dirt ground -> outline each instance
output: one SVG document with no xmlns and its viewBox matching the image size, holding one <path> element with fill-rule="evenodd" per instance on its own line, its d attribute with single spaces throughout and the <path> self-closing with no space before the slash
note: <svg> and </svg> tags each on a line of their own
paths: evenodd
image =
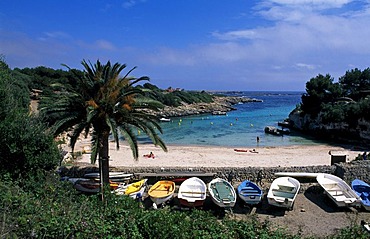
<svg viewBox="0 0 370 239">
<path fill-rule="evenodd" d="M 361 208 L 357 209 L 353 208 L 338 208 L 324 193 L 323 189 L 316 183 L 308 182 L 310 183 L 301 183 L 301 189 L 297 197 L 292 211 L 270 206 L 267 202 L 266 193 L 267 195 L 268 185 L 263 185 L 265 192 L 265 196 L 260 205 L 254 208 L 246 205 L 238 198 L 237 202 L 231 213 L 224 210 L 216 206 L 208 195 L 202 209 L 211 211 L 216 216 L 220 218 L 227 216 L 237 219 L 243 220 L 253 215 L 257 217 L 262 222 L 268 220 L 272 225 L 284 228 L 292 234 L 300 234 L 303 238 L 308 237 L 321 238 L 336 233 L 341 229 L 354 224 L 360 224 L 361 220 L 370 221 L 370 213 Z M 170 202 L 170 206 L 174 208 L 180 209 L 178 200 L 175 195 L 174 199 Z M 150 208 L 153 204 L 148 196 L 144 200 L 145 207 Z M 235 187 L 238 183 L 233 183 Z"/>
</svg>

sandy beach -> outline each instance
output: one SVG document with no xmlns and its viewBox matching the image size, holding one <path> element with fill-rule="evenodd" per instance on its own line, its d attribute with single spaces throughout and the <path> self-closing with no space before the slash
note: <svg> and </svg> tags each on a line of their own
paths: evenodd
<svg viewBox="0 0 370 239">
<path fill-rule="evenodd" d="M 352 160 L 357 156 L 363 152 L 355 151 L 345 147 L 328 145 L 309 145 L 289 146 L 269 147 L 237 148 L 247 152 L 236 152 L 233 147 L 189 146 L 180 146 L 168 145 L 168 152 L 164 152 L 161 148 L 146 144 L 139 145 L 139 154 L 140 156 L 138 160 L 134 160 L 131 149 L 126 144 L 121 144 L 119 150 L 116 150 L 115 144 L 112 142 L 109 149 L 110 161 L 110 166 L 115 167 L 123 166 L 126 167 L 223 167 L 274 167 L 279 166 L 283 167 L 294 166 L 306 166 L 331 165 L 331 156 L 329 152 L 339 153 L 348 155 L 348 159 Z M 86 151 L 90 144 L 88 139 L 77 141 L 75 151 Z M 85 152 L 78 161 L 80 163 L 90 163 L 90 154 Z M 155 158 L 148 158 L 143 156 L 152 152 Z"/>
</svg>

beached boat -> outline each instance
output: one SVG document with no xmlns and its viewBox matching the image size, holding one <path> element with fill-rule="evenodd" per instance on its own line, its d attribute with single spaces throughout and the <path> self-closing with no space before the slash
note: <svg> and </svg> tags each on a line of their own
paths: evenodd
<svg viewBox="0 0 370 239">
<path fill-rule="evenodd" d="M 236 201 L 236 194 L 235 190 L 231 184 L 227 181 L 223 179 L 219 178 L 215 178 L 208 184 L 208 188 L 211 198 L 214 203 L 220 207 L 229 208 L 234 206 Z"/>
<path fill-rule="evenodd" d="M 279 177 L 273 181 L 271 185 L 267 195 L 268 203 L 271 205 L 279 207 L 288 208 L 286 209 L 292 210 L 294 205 L 295 200 L 300 188 L 300 183 L 297 179 L 290 177 Z"/>
<path fill-rule="evenodd" d="M 351 188 L 345 181 L 338 177 L 330 174 L 324 174 L 324 173 L 317 176 L 317 181 L 320 185 L 325 191 L 325 192 L 334 203 L 339 207 L 346 207 L 355 206 L 357 207 L 361 205 L 361 199 Z"/>
<path fill-rule="evenodd" d="M 244 180 L 244 181 L 240 183 L 237 189 L 238 194 L 239 196 L 245 203 L 253 205 L 258 204 L 260 203 L 262 199 L 263 193 L 262 189 L 256 184 L 248 180 Z"/>
<path fill-rule="evenodd" d="M 316 179 L 316 177 L 321 173 L 316 173 L 300 172 L 277 172 L 276 171 L 275 176 L 282 177 L 280 176 L 285 176 L 297 178 L 312 178 Z"/>
<path fill-rule="evenodd" d="M 109 172 L 109 179 L 113 181 L 122 181 L 132 179 L 130 178 L 134 175 L 122 172 Z M 92 173 L 87 173 L 83 176 L 86 178 L 93 179 L 100 179 L 100 174 L 99 172 L 96 172 Z"/>
<path fill-rule="evenodd" d="M 101 186 L 100 182 L 98 180 L 90 179 L 80 179 L 75 182 L 73 186 L 75 189 L 81 192 L 88 193 L 96 193 L 100 192 Z M 110 188 L 113 190 L 118 189 L 116 188 L 120 187 L 121 183 L 115 182 L 110 182 Z"/>
<path fill-rule="evenodd" d="M 147 187 L 147 179 L 142 179 L 142 180 L 129 184 L 124 187 L 120 187 L 115 190 L 114 191 L 115 194 L 120 195 L 126 195 L 134 199 L 137 199 L 142 197 Z"/>
<path fill-rule="evenodd" d="M 168 201 L 173 197 L 175 189 L 175 182 L 166 180 L 162 180 L 157 182 L 149 189 L 148 194 L 153 202 L 154 204 L 153 206 L 155 207 Z"/>
<path fill-rule="evenodd" d="M 370 211 L 370 185 L 363 181 L 358 179 L 356 179 L 352 181 L 351 186 L 353 190 L 361 199 L 361 203 L 365 210 Z"/>
<path fill-rule="evenodd" d="M 195 207 L 202 206 L 206 198 L 207 187 L 205 183 L 202 180 L 197 177 L 191 177 L 182 182 L 179 188 L 178 195 L 178 197 L 180 204 L 189 207 Z"/>
</svg>

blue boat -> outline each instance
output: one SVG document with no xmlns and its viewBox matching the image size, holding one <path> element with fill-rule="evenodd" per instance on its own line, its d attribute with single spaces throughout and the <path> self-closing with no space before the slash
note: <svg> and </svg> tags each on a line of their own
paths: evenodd
<svg viewBox="0 0 370 239">
<path fill-rule="evenodd" d="M 365 210 L 370 211 L 370 185 L 363 181 L 358 179 L 354 179 L 356 180 L 353 180 L 351 185 L 352 189 L 361 199 L 361 203 L 365 209 Z"/>
<path fill-rule="evenodd" d="M 247 204 L 256 205 L 254 204 L 259 204 L 261 201 L 263 196 L 263 192 L 261 188 L 254 183 L 248 180 L 244 180 L 246 181 L 241 182 L 238 187 L 237 189 L 239 197 Z"/>
</svg>

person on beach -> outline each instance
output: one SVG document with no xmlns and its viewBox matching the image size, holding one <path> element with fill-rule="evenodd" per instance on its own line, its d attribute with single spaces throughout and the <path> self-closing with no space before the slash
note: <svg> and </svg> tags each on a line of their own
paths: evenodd
<svg viewBox="0 0 370 239">
<path fill-rule="evenodd" d="M 151 152 L 148 154 L 144 155 L 144 157 L 149 158 L 153 158 L 154 160 L 155 157 L 153 153 Z"/>
</svg>

